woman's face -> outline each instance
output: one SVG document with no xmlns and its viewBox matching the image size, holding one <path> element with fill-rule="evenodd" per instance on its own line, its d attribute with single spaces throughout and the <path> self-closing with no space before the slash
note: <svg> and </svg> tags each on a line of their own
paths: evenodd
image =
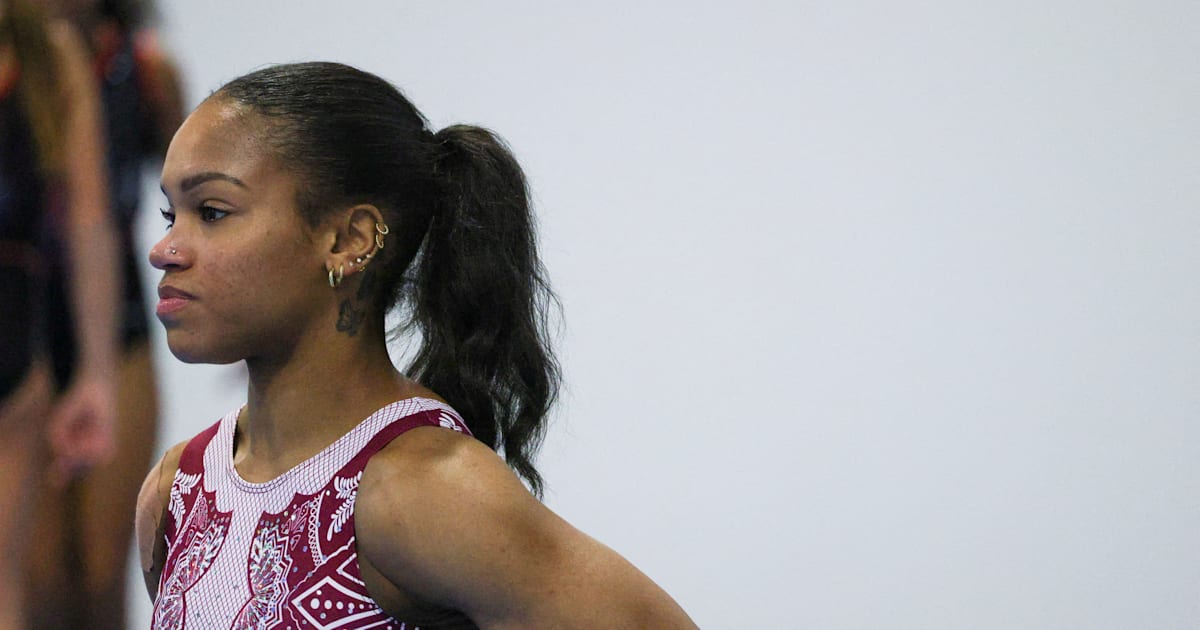
<svg viewBox="0 0 1200 630">
<path fill-rule="evenodd" d="M 151 264 L 164 272 L 159 288 L 158 317 L 165 327 L 170 351 L 186 362 L 225 363 L 290 351 L 327 306 L 328 289 L 324 275 L 324 256 L 295 208 L 297 184 L 293 176 L 283 170 L 262 139 L 267 131 L 260 117 L 245 108 L 217 97 L 202 104 L 184 123 L 170 143 L 160 181 L 170 207 L 163 213 L 172 224 L 150 253 Z"/>
</svg>

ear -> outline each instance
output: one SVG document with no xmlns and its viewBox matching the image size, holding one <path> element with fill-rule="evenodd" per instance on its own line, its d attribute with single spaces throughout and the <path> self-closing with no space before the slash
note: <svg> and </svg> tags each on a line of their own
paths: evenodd
<svg viewBox="0 0 1200 630">
<path fill-rule="evenodd" d="M 376 254 L 377 248 L 376 235 L 380 225 L 386 230 L 383 214 L 376 206 L 369 204 L 359 204 L 337 214 L 333 228 L 334 239 L 327 255 L 327 269 L 333 270 L 344 269 L 344 274 L 349 275 L 362 270 Z"/>
</svg>

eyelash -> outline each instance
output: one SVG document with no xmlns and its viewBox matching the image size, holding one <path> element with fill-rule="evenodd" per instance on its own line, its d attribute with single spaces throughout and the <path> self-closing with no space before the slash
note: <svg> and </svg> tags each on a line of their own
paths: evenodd
<svg viewBox="0 0 1200 630">
<path fill-rule="evenodd" d="M 198 211 L 201 220 L 207 223 L 211 223 L 228 216 L 229 212 L 209 206 L 201 206 Z M 171 210 L 160 209 L 161 216 L 167 221 L 166 229 L 169 230 L 173 227 L 176 216 L 175 212 Z"/>
<path fill-rule="evenodd" d="M 229 214 L 229 212 L 208 206 L 200 206 L 199 211 L 200 217 L 202 221 L 211 223 L 219 220 Z M 221 215 L 214 218 L 213 213 L 218 213 Z"/>
</svg>

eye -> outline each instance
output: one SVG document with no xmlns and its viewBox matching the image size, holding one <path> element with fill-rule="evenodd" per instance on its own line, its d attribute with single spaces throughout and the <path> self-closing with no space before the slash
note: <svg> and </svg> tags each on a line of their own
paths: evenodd
<svg viewBox="0 0 1200 630">
<path fill-rule="evenodd" d="M 229 214 L 229 212 L 217 209 L 210 206 L 202 206 L 199 210 L 199 214 L 202 221 L 211 223 L 220 220 Z"/>
<path fill-rule="evenodd" d="M 161 209 L 160 207 L 160 212 L 164 220 L 167 222 L 166 229 L 169 230 L 172 228 L 175 221 L 175 213 L 173 210 Z"/>
</svg>

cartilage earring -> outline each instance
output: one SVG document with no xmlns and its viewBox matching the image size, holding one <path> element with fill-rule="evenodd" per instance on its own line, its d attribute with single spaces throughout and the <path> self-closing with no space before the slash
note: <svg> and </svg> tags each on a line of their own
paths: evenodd
<svg viewBox="0 0 1200 630">
<path fill-rule="evenodd" d="M 375 223 L 375 229 L 377 233 L 375 237 L 376 244 L 378 249 L 383 249 L 384 245 L 383 236 L 389 234 L 390 228 L 385 224 Z"/>
</svg>

